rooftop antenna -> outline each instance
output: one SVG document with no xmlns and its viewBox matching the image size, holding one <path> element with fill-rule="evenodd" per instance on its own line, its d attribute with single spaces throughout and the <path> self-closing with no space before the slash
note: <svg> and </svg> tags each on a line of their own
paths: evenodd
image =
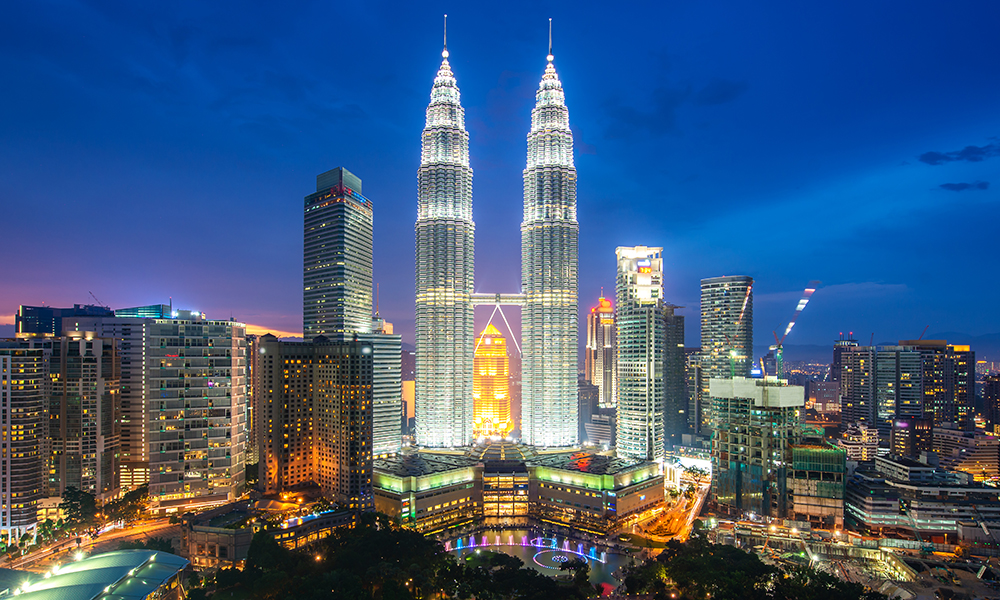
<svg viewBox="0 0 1000 600">
<path fill-rule="evenodd" d="M 379 283 L 376 283 L 376 296 L 375 315 L 377 319 L 379 316 Z"/>
<path fill-rule="evenodd" d="M 449 55 L 447 48 L 447 14 L 444 14 L 444 46 L 442 54 L 442 58 L 447 58 Z"/>
<path fill-rule="evenodd" d="M 552 18 L 549 18 L 549 36 L 548 53 L 547 60 L 551 63 L 554 59 L 552 52 Z"/>
</svg>

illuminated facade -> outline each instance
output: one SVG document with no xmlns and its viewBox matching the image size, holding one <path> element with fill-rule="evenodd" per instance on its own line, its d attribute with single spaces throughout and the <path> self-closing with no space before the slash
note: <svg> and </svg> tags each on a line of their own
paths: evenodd
<svg viewBox="0 0 1000 600">
<path fill-rule="evenodd" d="M 598 305 L 591 308 L 587 318 L 587 337 L 585 355 L 585 380 L 598 387 L 599 408 L 614 408 L 617 404 L 615 317 L 612 301 L 601 296 L 598 301 Z"/>
<path fill-rule="evenodd" d="M 664 376 L 666 335 L 663 315 L 662 260 L 662 247 L 617 247 L 617 309 L 616 318 L 618 350 L 617 365 L 619 393 L 618 402 L 616 449 L 619 456 L 643 460 L 655 460 L 664 456 Z"/>
<path fill-rule="evenodd" d="M 307 342 L 319 334 L 330 337 L 336 334 L 366 333 L 371 331 L 373 256 L 373 212 L 371 200 L 361 195 L 362 181 L 346 169 L 340 167 L 316 176 L 316 192 L 305 197 L 304 217 L 303 310 L 304 338 Z"/>
<path fill-rule="evenodd" d="M 415 397 L 416 441 L 424 447 L 463 447 L 472 440 L 473 412 L 473 358 L 475 335 L 471 296 L 474 290 L 474 223 L 472 217 L 472 170 L 469 165 L 468 135 L 465 126 L 459 91 L 444 49 L 443 59 L 433 85 L 422 136 L 421 163 L 418 173 L 418 216 L 415 227 L 416 247 L 416 352 Z"/>
<path fill-rule="evenodd" d="M 115 317 L 82 317 L 63 322 L 64 333 L 93 331 L 100 337 L 118 338 L 121 361 L 121 486 L 125 489 L 149 483 L 152 509 L 162 511 L 187 510 L 234 500 L 243 492 L 245 471 L 246 415 L 246 351 L 245 324 L 233 321 L 209 320 L 200 312 L 173 309 L 165 304 L 115 310 Z"/>
<path fill-rule="evenodd" d="M 258 488 L 266 493 L 281 492 L 302 484 L 316 483 L 345 509 L 366 510 L 373 508 L 372 485 L 372 416 L 373 349 L 369 342 L 334 342 L 320 336 L 307 343 L 282 342 L 270 334 L 260 338 L 259 377 L 261 425 L 258 432 L 258 446 L 261 458 Z"/>
<path fill-rule="evenodd" d="M 4 431 L 0 444 L 4 458 L 0 467 L 3 483 L 0 487 L 0 498 L 3 508 L 0 512 L 0 537 L 15 541 L 36 526 L 39 500 L 44 492 L 42 449 L 45 437 L 45 368 L 43 350 L 21 348 L 19 342 L 0 341 L 0 415 Z"/>
<path fill-rule="evenodd" d="M 509 392 L 509 360 L 506 339 L 491 323 L 479 336 L 474 358 L 474 382 L 473 386 L 474 408 L 473 433 L 475 437 L 507 436 L 514 428 L 511 416 L 511 400 Z"/>
<path fill-rule="evenodd" d="M 900 346 L 911 346 L 920 352 L 922 365 L 923 418 L 932 419 L 935 427 L 954 423 L 959 429 L 968 431 L 974 429 L 975 371 L 976 360 L 974 351 L 967 345 L 952 345 L 943 340 L 900 340 Z"/>
<path fill-rule="evenodd" d="M 528 140 L 527 163 L 523 175 L 524 192 L 523 221 L 521 227 L 521 256 L 523 304 L 522 312 L 522 439 L 528 444 L 551 447 L 575 445 L 578 440 L 577 368 L 578 362 L 578 226 L 576 210 L 576 190 L 577 176 L 573 156 L 573 140 L 563 89 L 553 64 L 553 56 L 549 54 L 546 68 L 537 92 Z"/>
<path fill-rule="evenodd" d="M 716 419 L 713 415 L 708 386 L 711 379 L 725 379 L 735 377 L 749 377 L 753 356 L 753 278 L 746 276 L 723 276 L 701 280 L 701 343 L 702 397 L 704 401 L 701 413 L 700 433 L 710 435 Z"/>
</svg>

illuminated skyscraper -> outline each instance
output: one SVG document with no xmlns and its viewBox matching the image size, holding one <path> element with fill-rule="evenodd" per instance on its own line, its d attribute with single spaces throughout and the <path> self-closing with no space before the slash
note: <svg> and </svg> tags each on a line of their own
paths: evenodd
<svg viewBox="0 0 1000 600">
<path fill-rule="evenodd" d="M 617 405 L 615 325 L 615 317 L 612 302 L 602 296 L 598 301 L 598 305 L 592 308 L 587 318 L 587 338 L 585 354 L 585 379 L 598 388 L 599 408 L 610 408 Z"/>
<path fill-rule="evenodd" d="M 474 437 L 507 436 L 513 429 L 510 406 L 511 402 L 508 383 L 509 371 L 509 359 L 506 340 L 500 331 L 491 324 L 479 335 L 474 360 L 474 410 L 473 433 Z"/>
<path fill-rule="evenodd" d="M 418 216 L 415 227 L 416 249 L 416 354 L 415 410 L 417 443 L 426 447 L 452 447 L 465 445 L 472 440 L 474 323 L 471 296 L 474 290 L 474 223 L 472 217 L 472 170 L 469 165 L 468 135 L 465 126 L 459 91 L 448 61 L 448 52 L 445 45 L 443 59 L 433 85 L 422 136 L 421 165 L 418 172 Z"/>
<path fill-rule="evenodd" d="M 371 331 L 373 259 L 373 204 L 361 194 L 361 180 L 341 166 L 316 177 L 316 192 L 305 197 L 304 222 L 304 263 L 303 270 L 304 292 L 304 338 L 307 342 L 319 334 L 329 337 L 339 334 L 366 333 Z"/>
<path fill-rule="evenodd" d="M 662 248 L 636 247 L 617 247 L 617 309 L 616 318 L 618 349 L 618 384 L 617 439 L 616 446 L 619 456 L 642 460 L 653 460 L 664 457 L 664 376 L 666 335 L 663 311 L 662 266 Z"/>
<path fill-rule="evenodd" d="M 701 338 L 702 354 L 701 361 L 704 403 L 702 412 L 701 433 L 708 436 L 713 429 L 715 417 L 712 413 L 708 384 L 711 379 L 728 379 L 734 377 L 749 377 L 752 360 L 753 338 L 753 299 L 752 295 L 753 279 L 747 276 L 723 276 L 701 280 Z"/>
<path fill-rule="evenodd" d="M 578 341 L 578 226 L 576 212 L 576 172 L 573 156 L 573 138 L 561 83 L 555 69 L 550 45 L 547 65 L 536 95 L 528 141 L 527 164 L 523 173 L 524 199 L 521 252 L 523 305 L 522 314 L 522 437 L 525 443 L 540 446 L 566 446 L 576 444 L 578 435 L 577 371 Z"/>
</svg>

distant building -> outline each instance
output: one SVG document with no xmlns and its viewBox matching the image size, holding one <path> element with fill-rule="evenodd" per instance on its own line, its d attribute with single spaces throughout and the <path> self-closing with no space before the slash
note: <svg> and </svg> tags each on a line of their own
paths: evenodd
<svg viewBox="0 0 1000 600">
<path fill-rule="evenodd" d="M 814 409 L 819 413 L 841 413 L 839 382 L 835 381 L 809 381 L 807 387 L 808 399 Z"/>
<path fill-rule="evenodd" d="M 615 312 L 611 301 L 602 296 L 598 300 L 598 305 L 592 308 L 587 317 L 587 337 L 585 355 L 585 366 L 584 379 L 598 387 L 600 407 L 613 407 L 617 405 L 616 360 L 616 339 Z"/>
<path fill-rule="evenodd" d="M 38 505 L 44 490 L 42 449 L 47 432 L 45 397 L 46 385 L 45 357 L 42 349 L 22 348 L 20 341 L 0 341 L 0 426 L 8 432 L 0 440 L 0 448 L 5 458 L 0 465 L 0 475 L 4 479 L 0 489 L 0 539 L 4 538 L 8 544 L 19 540 L 21 536 L 34 530 L 37 520 Z"/>
<path fill-rule="evenodd" d="M 787 385 L 783 380 L 738 378 L 711 379 L 709 386 L 716 423 L 711 452 L 712 468 L 711 500 L 720 512 L 736 515 L 752 513 L 766 517 L 784 518 L 789 511 L 787 481 L 792 445 L 799 443 L 801 435 L 801 412 L 804 406 L 804 387 Z"/>
<path fill-rule="evenodd" d="M 64 331 L 63 320 L 75 317 L 108 317 L 113 316 L 113 312 L 110 308 L 102 306 L 76 304 L 71 308 L 57 308 L 45 306 L 38 307 L 30 306 L 20 306 L 15 317 L 15 333 L 20 334 L 48 334 L 58 336 Z"/>
<path fill-rule="evenodd" d="M 261 437 L 258 441 L 261 457 L 258 488 L 266 493 L 280 493 L 300 486 L 316 484 L 344 508 L 355 510 L 371 510 L 373 506 L 371 479 L 373 454 L 372 403 L 373 369 L 372 344 L 365 342 L 333 342 L 322 336 L 315 337 L 311 342 L 282 342 L 270 334 L 260 339 L 261 423 Z"/>
<path fill-rule="evenodd" d="M 933 421 L 929 419 L 919 419 L 899 418 L 894 421 L 890 442 L 890 453 L 896 456 L 914 459 L 919 458 L 922 452 L 933 452 Z"/>
<path fill-rule="evenodd" d="M 666 340 L 662 283 L 663 271 L 662 247 L 617 247 L 617 293 L 616 302 L 618 403 L 616 452 L 620 456 L 641 460 L 655 460 L 664 457 L 664 423 Z"/>
<path fill-rule="evenodd" d="M 506 339 L 498 329 L 490 323 L 478 337 L 474 357 L 474 370 L 473 393 L 474 403 L 473 434 L 476 438 L 497 436 L 503 438 L 508 436 L 514 428 L 511 413 L 509 386 L 509 357 Z"/>
<path fill-rule="evenodd" d="M 847 454 L 848 459 L 854 461 L 869 461 L 874 460 L 878 452 L 879 444 L 879 438 L 878 429 L 862 423 L 849 426 L 845 429 L 837 443 Z"/>
<path fill-rule="evenodd" d="M 686 415 L 688 431 L 693 434 L 700 434 L 701 428 L 703 405 L 703 387 L 701 363 L 701 351 L 700 347 L 684 349 L 685 357 L 685 374 L 688 402 Z"/>
<path fill-rule="evenodd" d="M 872 347 L 861 347 L 854 345 L 842 347 L 839 357 L 839 381 L 841 400 L 841 419 L 844 424 L 851 423 L 873 428 L 876 424 L 875 389 L 875 367 L 876 349 Z"/>
<path fill-rule="evenodd" d="M 974 426 L 975 373 L 975 353 L 968 345 L 950 345 L 944 340 L 901 340 L 899 345 L 915 347 L 921 354 L 922 365 L 923 395 L 922 407 L 925 418 L 932 418 L 936 427 L 946 424 L 955 423 L 960 429 L 971 430 Z"/>
<path fill-rule="evenodd" d="M 938 455 L 941 468 L 968 473 L 978 481 L 984 481 L 1000 476 L 998 465 L 1000 458 L 1000 438 L 978 431 L 962 431 L 955 428 L 935 427 L 933 431 L 933 449 Z"/>
<path fill-rule="evenodd" d="M 844 509 L 846 486 L 846 453 L 841 449 L 826 443 L 796 444 L 791 446 L 791 468 L 787 477 L 787 486 L 791 500 L 787 510 L 788 518 L 797 521 L 807 521 L 816 526 L 828 529 L 841 529 L 844 525 Z"/>
<path fill-rule="evenodd" d="M 335 334 L 371 333 L 373 270 L 373 210 L 371 201 L 362 195 L 362 181 L 342 166 L 316 176 L 316 192 L 305 197 L 304 216 L 304 261 L 303 265 L 304 303 L 304 340 L 309 341 L 317 335 L 331 337 Z"/>
<path fill-rule="evenodd" d="M 701 345 L 702 395 L 705 401 L 701 411 L 701 420 L 698 430 L 702 435 L 709 435 L 714 427 L 713 405 L 709 400 L 709 383 L 711 379 L 727 379 L 735 377 L 749 377 L 753 358 L 753 278 L 746 276 L 726 276 L 701 279 Z"/>
<path fill-rule="evenodd" d="M 833 360 L 831 364 L 830 375 L 830 381 L 839 382 L 841 378 L 842 364 L 842 354 L 845 350 L 859 345 L 857 340 L 853 339 L 853 332 L 846 338 L 841 334 L 839 339 L 834 341 L 833 354 Z"/>
<path fill-rule="evenodd" d="M 983 396 L 985 407 L 985 415 L 987 426 L 987 431 L 996 434 L 1000 434 L 1000 374 L 994 373 L 986 377 L 983 387 Z"/>
<path fill-rule="evenodd" d="M 686 356 L 684 344 L 685 330 L 685 319 L 683 315 L 676 314 L 676 310 L 683 307 L 665 303 L 663 307 L 664 331 L 664 442 L 667 449 L 681 443 L 681 436 L 688 432 L 688 408 L 689 401 L 687 387 Z"/>
</svg>

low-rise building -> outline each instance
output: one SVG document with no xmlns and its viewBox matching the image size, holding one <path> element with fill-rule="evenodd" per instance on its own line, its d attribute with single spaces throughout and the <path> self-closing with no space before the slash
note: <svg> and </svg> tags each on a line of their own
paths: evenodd
<svg viewBox="0 0 1000 600">
<path fill-rule="evenodd" d="M 938 543 L 958 543 L 960 522 L 1000 522 L 1000 491 L 973 481 L 972 476 L 966 473 L 944 470 L 904 458 L 878 457 L 873 468 L 860 468 L 855 471 L 847 485 L 846 517 L 849 526 L 855 529 L 888 537 L 896 536 Z"/>
<path fill-rule="evenodd" d="M 1000 460 L 1000 438 L 978 431 L 961 431 L 955 428 L 935 427 L 933 431 L 933 446 L 943 468 L 969 473 L 978 481 L 984 481 L 1000 475 L 998 468 L 998 460 Z"/>
<path fill-rule="evenodd" d="M 847 453 L 847 460 L 865 462 L 874 460 L 877 454 L 879 443 L 879 434 L 877 429 L 863 424 L 856 424 L 847 428 L 836 444 Z"/>
</svg>

